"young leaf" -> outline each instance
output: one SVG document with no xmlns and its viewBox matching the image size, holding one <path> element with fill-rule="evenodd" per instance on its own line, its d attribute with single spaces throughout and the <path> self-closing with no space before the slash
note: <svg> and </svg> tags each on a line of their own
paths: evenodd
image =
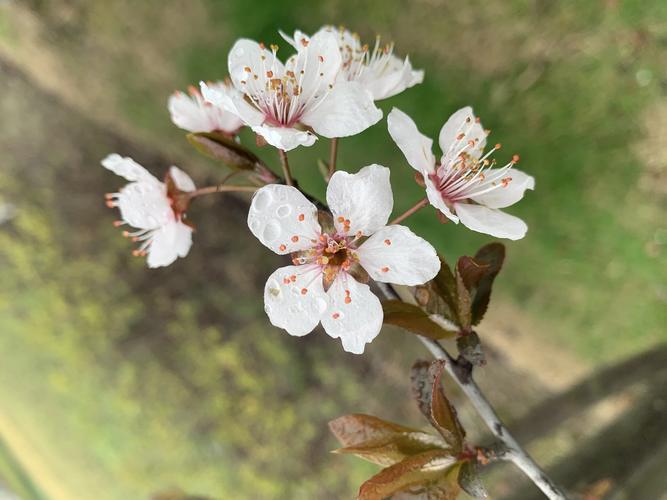
<svg viewBox="0 0 667 500">
<path fill-rule="evenodd" d="M 472 497 L 478 499 L 483 499 L 488 498 L 488 493 L 485 487 L 481 481 L 477 472 L 477 467 L 473 462 L 467 461 L 460 466 L 458 477 L 458 483 L 465 492 Z"/>
<path fill-rule="evenodd" d="M 441 375 L 444 368 L 444 361 L 440 360 L 431 363 L 424 361 L 418 361 L 413 365 L 411 375 L 413 390 L 419 408 L 436 430 L 442 435 L 454 454 L 458 454 L 462 451 L 465 433 L 457 417 L 456 412 L 447 399 L 441 385 Z"/>
<path fill-rule="evenodd" d="M 477 325 L 483 317 L 488 307 L 493 281 L 502 268 L 505 256 L 505 247 L 500 243 L 491 243 L 481 248 L 475 255 L 475 261 L 484 264 L 488 266 L 484 275 L 479 281 L 477 285 L 477 289 L 473 299 L 472 308 L 472 325 Z"/>
<path fill-rule="evenodd" d="M 376 417 L 360 414 L 353 414 L 340 417 L 330 422 L 329 426 L 332 432 L 345 447 L 333 451 L 335 453 L 352 454 L 378 465 L 387 466 L 397 463 L 409 456 L 436 449 L 444 449 L 447 445 L 438 437 L 420 431 L 382 420 Z"/>
<path fill-rule="evenodd" d="M 434 339 L 450 338 L 457 335 L 456 331 L 447 329 L 432 320 L 427 313 L 423 311 L 420 307 L 397 300 L 389 300 L 382 303 L 384 314 L 384 322 L 391 325 L 399 326 L 412 332 L 421 335 Z"/>
<path fill-rule="evenodd" d="M 445 362 L 444 360 L 437 360 L 432 363 L 429 370 L 429 376 L 433 379 L 432 392 L 431 415 L 432 421 L 436 423 L 436 428 L 457 453 L 462 452 L 465 436 L 465 432 L 458 419 L 457 412 L 446 397 L 443 390 L 441 380 Z M 447 437 L 448 435 L 452 437 L 448 441 Z"/>
<path fill-rule="evenodd" d="M 251 152 L 225 135 L 213 132 L 187 133 L 187 140 L 201 153 L 212 158 L 223 162 L 231 168 L 239 170 L 254 170 L 256 166 L 262 164 L 261 160 Z"/>
<path fill-rule="evenodd" d="M 394 465 L 384 469 L 363 483 L 359 491 L 358 500 L 381 500 L 394 495 L 394 498 L 421 498 L 455 500 L 460 490 L 457 480 L 459 464 L 455 458 L 440 450 L 432 450 L 408 458 Z"/>
<path fill-rule="evenodd" d="M 420 432 L 414 429 L 390 422 L 381 419 L 370 415 L 360 414 L 350 414 L 336 418 L 328 423 L 330 430 L 343 446 L 354 446 L 368 441 L 381 439 L 403 433 Z"/>
<path fill-rule="evenodd" d="M 441 266 L 440 270 L 434 279 L 430 282 L 434 291 L 442 301 L 446 307 L 446 311 L 429 311 L 435 313 L 440 313 L 448 319 L 456 324 L 460 324 L 457 314 L 458 307 L 457 302 L 457 289 L 456 280 L 453 273 L 448 264 L 443 257 L 439 255 Z"/>
<path fill-rule="evenodd" d="M 471 309 L 472 299 L 469 291 L 462 277 L 457 268 L 455 275 L 457 295 L 457 309 L 456 309 L 460 327 L 464 330 L 468 330 L 470 328 L 472 321 L 472 314 Z"/>
</svg>

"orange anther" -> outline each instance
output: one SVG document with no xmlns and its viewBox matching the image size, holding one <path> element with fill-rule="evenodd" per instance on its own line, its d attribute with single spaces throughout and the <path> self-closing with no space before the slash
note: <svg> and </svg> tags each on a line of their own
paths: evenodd
<svg viewBox="0 0 667 500">
<path fill-rule="evenodd" d="M 303 214 L 299 214 L 298 219 L 300 221 L 304 221 L 305 217 L 305 215 Z"/>
<path fill-rule="evenodd" d="M 499 143 L 497 143 L 494 147 L 494 149 L 498 150 L 501 149 L 502 145 Z"/>
<path fill-rule="evenodd" d="M 389 246 L 390 244 L 391 246 L 391 240 L 387 239 L 386 240 L 385 238 L 384 243 Z"/>
<path fill-rule="evenodd" d="M 345 222 L 345 218 L 341 216 L 340 215 L 337 219 L 338 222 L 341 223 Z"/>
<path fill-rule="evenodd" d="M 351 303 L 352 299 L 348 296 L 346 296 L 344 300 L 345 303 L 347 304 Z"/>
<path fill-rule="evenodd" d="M 281 251 L 285 251 L 287 247 L 285 246 L 287 245 L 282 244 L 279 246 L 279 250 Z"/>
<path fill-rule="evenodd" d="M 269 78 L 272 78 L 273 76 L 273 72 L 270 70 L 266 72 L 266 76 Z"/>
<path fill-rule="evenodd" d="M 289 278 L 289 279 L 291 282 L 295 282 L 297 278 L 296 275 L 291 275 Z"/>
<path fill-rule="evenodd" d="M 385 273 L 389 271 L 389 267 L 384 267 L 380 270 Z"/>
<path fill-rule="evenodd" d="M 463 139 L 465 135 L 464 133 L 461 133 L 456 136 L 457 141 L 458 140 L 459 140 Z"/>
<path fill-rule="evenodd" d="M 301 294 L 304 295 L 308 292 L 307 288 L 302 288 L 301 290 Z"/>
<path fill-rule="evenodd" d="M 322 64 L 324 61 L 324 57 L 321 55 L 320 56 L 319 54 L 318 59 Z"/>
<path fill-rule="evenodd" d="M 295 236 L 292 236 L 291 241 L 296 243 L 297 241 L 298 243 L 299 237 L 297 235 L 293 235 Z"/>
<path fill-rule="evenodd" d="M 512 163 L 518 163 L 520 159 L 520 156 L 516 154 L 514 155 L 513 155 L 512 159 Z"/>
<path fill-rule="evenodd" d="M 340 314 L 338 313 L 333 313 L 332 316 L 333 319 L 338 319 L 340 316 Z"/>
<path fill-rule="evenodd" d="M 125 222 L 121 220 L 117 220 L 113 222 L 113 226 L 115 227 L 119 227 L 123 225 L 124 223 Z"/>
</svg>

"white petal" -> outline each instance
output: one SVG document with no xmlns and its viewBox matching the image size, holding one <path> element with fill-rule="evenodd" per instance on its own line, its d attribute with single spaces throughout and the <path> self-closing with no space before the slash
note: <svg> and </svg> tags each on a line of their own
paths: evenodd
<svg viewBox="0 0 667 500">
<path fill-rule="evenodd" d="M 316 133 L 329 138 L 338 137 L 345 137 L 357 134 L 379 121 L 382 117 L 382 111 L 375 106 L 371 94 L 356 82 L 337 81 L 330 92 L 322 97 L 324 100 L 313 107 L 309 108 L 301 118 L 303 123 L 312 127 Z"/>
<path fill-rule="evenodd" d="M 179 221 L 174 221 L 159 228 L 152 233 L 152 240 L 148 250 L 147 263 L 149 268 L 153 268 L 166 266 L 175 261 L 177 257 L 185 257 L 189 251 L 192 241 L 192 229 Z"/>
<path fill-rule="evenodd" d="M 412 286 L 425 283 L 433 278 L 440 269 L 440 261 L 433 247 L 422 238 L 416 235 L 405 226 L 391 225 L 383 228 L 375 233 L 358 248 L 357 253 L 360 259 L 360 263 L 372 278 L 377 281 Z"/>
<path fill-rule="evenodd" d="M 520 219 L 496 209 L 491 209 L 484 206 L 471 204 L 455 203 L 454 207 L 459 218 L 462 224 L 472 230 L 500 238 L 505 238 L 513 240 L 517 240 L 523 238 L 527 231 L 527 225 Z"/>
<path fill-rule="evenodd" d="M 142 229 L 154 229 L 174 221 L 175 217 L 172 208 L 166 195 L 166 187 L 160 182 L 155 180 L 150 182 L 132 182 L 123 187 L 116 196 L 115 201 L 116 205 L 120 211 L 121 218 L 131 226 Z"/>
<path fill-rule="evenodd" d="M 249 126 L 254 126 L 261 125 L 265 120 L 264 114 L 252 105 L 247 102 L 239 92 L 222 92 L 213 86 L 208 86 L 205 82 L 200 82 L 200 86 L 204 100 L 216 106 L 222 107 L 225 111 L 238 117 L 241 121 Z"/>
<path fill-rule="evenodd" d="M 468 106 L 458 110 L 452 115 L 443 126 L 439 135 L 439 144 L 443 155 L 442 164 L 445 165 L 454 160 L 462 149 L 469 141 L 473 141 L 475 145 L 466 147 L 465 152 L 476 158 L 480 157 L 486 144 L 486 134 L 481 124 L 477 121 L 472 109 Z"/>
<path fill-rule="evenodd" d="M 390 175 L 389 169 L 380 165 L 374 164 L 362 168 L 357 174 L 352 174 L 342 171 L 336 171 L 331 178 L 328 186 L 326 195 L 327 203 L 334 217 L 334 222 L 338 231 L 342 233 L 347 232 L 351 235 L 356 235 L 358 231 L 365 235 L 369 235 L 386 225 L 393 206 L 393 196 L 389 179 Z M 349 221 L 349 229 L 345 231 L 345 223 L 339 220 Z"/>
<path fill-rule="evenodd" d="M 397 108 L 393 108 L 387 119 L 388 127 L 389 132 L 394 141 L 401 150 L 409 164 L 416 170 L 424 175 L 425 177 L 434 171 L 435 162 L 435 158 L 432 152 L 432 140 L 420 133 L 412 119 L 406 114 Z"/>
<path fill-rule="evenodd" d="M 199 104 L 196 99 L 182 92 L 176 92 L 169 97 L 168 104 L 168 109 L 173 123 L 180 128 L 192 132 L 209 132 L 213 130 L 209 116 L 204 107 Z"/>
<path fill-rule="evenodd" d="M 490 208 L 504 208 L 514 204 L 523 198 L 525 190 L 529 189 L 533 190 L 535 186 L 535 181 L 533 177 L 521 171 L 511 168 L 503 177 L 508 177 L 512 179 L 507 185 L 499 187 L 492 191 L 472 198 L 475 201 Z M 491 177 L 496 169 L 491 169 L 486 174 Z"/>
<path fill-rule="evenodd" d="M 383 62 L 381 67 L 377 68 L 369 67 L 363 72 L 358 80 L 372 95 L 374 100 L 380 100 L 394 96 L 398 94 L 406 89 L 415 85 L 423 80 L 423 71 L 419 72 L 413 71 L 409 58 L 402 61 L 397 57 L 392 55 L 388 62 Z"/>
<path fill-rule="evenodd" d="M 130 158 L 128 157 L 122 157 L 119 155 L 114 153 L 109 155 L 100 162 L 104 167 L 118 175 L 121 176 L 130 181 L 141 181 L 149 183 L 152 182 L 159 183 L 159 181 L 142 166 Z"/>
<path fill-rule="evenodd" d="M 196 190 L 196 187 L 193 180 L 182 170 L 175 166 L 171 166 L 169 171 L 169 175 L 172 179 L 177 189 L 184 192 L 190 192 Z"/>
<path fill-rule="evenodd" d="M 315 135 L 308 131 L 302 131 L 295 128 L 277 127 L 265 125 L 253 126 L 252 130 L 265 139 L 267 143 L 275 147 L 284 151 L 289 151 L 299 146 L 310 146 L 314 144 L 317 138 Z"/>
<path fill-rule="evenodd" d="M 321 320 L 326 333 L 334 338 L 340 338 L 345 351 L 356 354 L 362 354 L 366 344 L 370 342 L 379 334 L 383 320 L 383 313 L 380 301 L 370 290 L 368 286 L 360 283 L 342 271 L 337 277 L 327 293 L 327 297 L 329 305 Z"/>
<path fill-rule="evenodd" d="M 269 277 L 265 285 L 264 296 L 265 310 L 272 324 L 287 331 L 291 336 L 302 336 L 308 334 L 316 327 L 328 304 L 322 283 L 321 270 L 316 266 L 287 266 L 278 269 Z"/>
<path fill-rule="evenodd" d="M 439 191 L 431 178 L 425 176 L 425 186 L 427 197 L 431 205 L 437 209 L 441 212 L 450 220 L 456 223 L 459 223 L 459 218 L 452 213 L 450 209 L 444 201 Z"/>
<path fill-rule="evenodd" d="M 295 57 L 291 58 L 287 65 L 298 77 L 301 90 L 299 94 L 299 103 L 304 99 L 307 99 L 305 106 L 318 105 L 328 91 L 329 85 L 333 84 L 341 66 L 341 57 L 336 38 L 331 32 L 321 31 L 311 37 L 305 45 L 300 41 L 308 38 L 300 32 L 295 32 L 297 53 Z"/>
<path fill-rule="evenodd" d="M 309 249 L 316 243 L 321 233 L 320 225 L 317 220 L 317 208 L 296 188 L 289 186 L 274 184 L 270 184 L 258 190 L 252 200 L 248 215 L 248 225 L 252 233 L 267 247 L 277 253 L 282 255 L 297 251 Z"/>
<path fill-rule="evenodd" d="M 254 87 L 264 89 L 266 84 L 270 78 L 282 78 L 284 71 L 284 65 L 274 56 L 273 52 L 264 48 L 254 41 L 247 39 L 238 39 L 230 51 L 228 57 L 228 70 L 232 81 L 237 89 L 244 93 L 250 93 L 247 83 L 257 75 Z M 267 74 L 268 70 L 272 72 L 273 76 L 269 77 Z M 246 71 L 249 67 L 250 72 Z"/>
</svg>

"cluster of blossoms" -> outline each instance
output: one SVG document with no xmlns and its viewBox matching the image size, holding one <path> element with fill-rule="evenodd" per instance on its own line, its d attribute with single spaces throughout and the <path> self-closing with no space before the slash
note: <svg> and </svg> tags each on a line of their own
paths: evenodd
<svg viewBox="0 0 667 500">
<path fill-rule="evenodd" d="M 379 333 L 383 320 L 382 305 L 369 286 L 370 281 L 412 286 L 432 280 L 441 266 L 434 247 L 404 226 L 388 222 L 394 205 L 387 167 L 370 164 L 354 174 L 336 170 L 331 163 L 326 198 L 328 211 L 321 210 L 285 177 L 286 184 L 261 182 L 259 187 L 226 185 L 197 190 L 191 179 L 177 167 L 171 167 L 162 183 L 134 161 L 114 154 L 103 160 L 102 165 L 131 182 L 116 193 L 107 195 L 109 206 L 118 207 L 122 219 L 114 224 L 137 228 L 123 234 L 140 243 L 135 255 L 146 255 L 149 267 L 165 266 L 188 253 L 192 240 L 192 227 L 185 215 L 190 202 L 200 194 L 223 191 L 255 191 L 248 214 L 248 227 L 261 243 L 280 255 L 291 255 L 292 265 L 279 268 L 268 279 L 264 292 L 265 310 L 271 322 L 294 336 L 306 335 L 320 323 L 329 336 L 340 339 L 346 352 L 359 353 Z M 220 134 L 240 148 L 239 131 L 246 126 L 255 132 L 259 144 L 268 144 L 280 150 L 286 170 L 286 151 L 313 145 L 319 136 L 333 139 L 354 135 L 377 123 L 383 117 L 375 102 L 395 95 L 423 81 L 423 71 L 414 70 L 408 58 L 402 60 L 393 53 L 393 45 L 381 45 L 378 38 L 372 48 L 362 43 L 356 33 L 326 26 L 311 36 L 298 31 L 291 36 L 280 33 L 296 52 L 283 62 L 277 57 L 278 47 L 241 39 L 234 44 L 228 56 L 229 81 L 191 86 L 188 93 L 176 92 L 167 103 L 174 124 L 192 133 Z M 489 155 L 501 147 L 497 145 L 484 154 L 487 134 L 469 106 L 454 113 L 443 126 L 438 137 L 442 156 L 438 163 L 432 151 L 432 140 L 421 134 L 412 119 L 396 108 L 388 115 L 388 131 L 427 191 L 421 206 L 431 203 L 443 220 L 459 222 L 473 230 L 503 238 L 520 239 L 528 230 L 524 222 L 499 210 L 521 200 L 526 189 L 534 189 L 534 179 L 514 168 L 518 157 L 499 167 Z"/>
</svg>

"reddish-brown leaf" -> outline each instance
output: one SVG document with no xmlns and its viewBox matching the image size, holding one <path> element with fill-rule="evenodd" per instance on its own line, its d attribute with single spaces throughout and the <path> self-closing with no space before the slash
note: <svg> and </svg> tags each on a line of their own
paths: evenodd
<svg viewBox="0 0 667 500">
<path fill-rule="evenodd" d="M 384 314 L 384 322 L 390 324 L 401 327 L 413 333 L 434 339 L 451 338 L 456 336 L 457 332 L 445 328 L 431 319 L 427 313 L 419 307 L 399 300 L 389 300 L 382 303 Z"/>
<path fill-rule="evenodd" d="M 409 457 L 394 465 L 384 469 L 364 483 L 360 488 L 358 498 L 360 500 L 381 500 L 391 496 L 395 498 L 419 498 L 433 500 L 451 500 L 455 499 L 460 490 L 457 480 L 459 464 L 455 458 L 440 450 L 435 450 Z"/>
</svg>

